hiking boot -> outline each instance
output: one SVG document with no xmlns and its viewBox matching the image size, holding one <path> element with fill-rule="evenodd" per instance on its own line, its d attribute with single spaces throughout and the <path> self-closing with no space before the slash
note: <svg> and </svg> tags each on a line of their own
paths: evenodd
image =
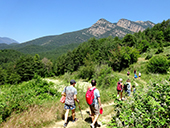
<svg viewBox="0 0 170 128">
<path fill-rule="evenodd" d="M 66 128 L 67 124 L 68 123 L 64 123 L 64 128 Z"/>
<path fill-rule="evenodd" d="M 90 124 L 91 128 L 95 128 L 93 124 Z"/>
<path fill-rule="evenodd" d="M 101 127 L 101 125 L 96 122 L 95 125 L 95 127 Z"/>
<path fill-rule="evenodd" d="M 79 119 L 77 118 L 75 118 L 72 122 L 74 123 L 75 122 Z"/>
</svg>

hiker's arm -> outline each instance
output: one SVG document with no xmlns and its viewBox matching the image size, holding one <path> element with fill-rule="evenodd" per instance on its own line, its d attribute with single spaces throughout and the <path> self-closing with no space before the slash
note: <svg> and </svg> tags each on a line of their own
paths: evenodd
<svg viewBox="0 0 170 128">
<path fill-rule="evenodd" d="M 78 102 L 79 104 L 79 100 L 78 100 L 76 95 L 74 95 L 74 100 Z"/>
<path fill-rule="evenodd" d="M 62 92 L 61 95 L 64 96 L 64 92 Z"/>
<path fill-rule="evenodd" d="M 61 94 L 62 96 L 66 96 L 65 92 L 62 92 Z"/>
<path fill-rule="evenodd" d="M 101 100 L 99 96 L 98 98 L 99 106 L 102 107 L 101 104 Z"/>
</svg>

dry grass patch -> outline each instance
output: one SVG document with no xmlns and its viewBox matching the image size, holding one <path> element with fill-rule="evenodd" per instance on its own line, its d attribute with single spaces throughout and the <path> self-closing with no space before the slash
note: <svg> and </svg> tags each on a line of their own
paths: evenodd
<svg viewBox="0 0 170 128">
<path fill-rule="evenodd" d="M 41 106 L 34 105 L 36 106 L 31 107 L 26 111 L 19 114 L 17 114 L 13 113 L 11 117 L 7 119 L 7 121 L 1 124 L 1 127 L 4 128 L 21 128 L 40 127 L 47 125 L 51 123 L 62 119 L 63 111 L 63 107 L 61 103 L 55 104 L 57 103 L 47 103 L 49 104 L 45 104 Z"/>
</svg>

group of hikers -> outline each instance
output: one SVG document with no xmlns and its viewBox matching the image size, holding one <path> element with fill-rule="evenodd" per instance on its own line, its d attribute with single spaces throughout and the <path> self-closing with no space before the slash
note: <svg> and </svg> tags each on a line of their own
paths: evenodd
<svg viewBox="0 0 170 128">
<path fill-rule="evenodd" d="M 65 115 L 64 127 L 66 127 L 68 124 L 68 120 L 69 110 L 73 111 L 72 112 L 72 122 L 74 122 L 78 120 L 79 119 L 75 118 L 75 109 L 76 107 L 75 102 L 76 100 L 78 104 L 79 102 L 79 100 L 77 98 L 77 89 L 75 87 L 76 82 L 75 80 L 71 80 L 70 82 L 70 86 L 65 87 L 62 93 L 63 96 L 66 96 L 64 108 L 66 110 Z M 92 123 L 90 125 L 91 128 L 95 128 L 96 126 L 100 126 L 97 122 L 97 120 L 100 114 L 99 110 L 102 110 L 102 106 L 101 103 L 99 90 L 96 87 L 96 80 L 92 80 L 91 82 L 91 86 L 88 87 L 88 91 L 87 92 L 89 91 L 90 94 L 90 92 L 94 95 L 89 97 L 89 98 L 93 97 L 91 104 L 89 104 L 89 107 L 91 112 L 90 116 L 92 120 Z M 85 94 L 87 95 L 87 93 Z M 87 102 L 87 99 L 86 100 Z"/>
<path fill-rule="evenodd" d="M 123 85 L 122 81 L 123 81 L 121 77 L 117 83 L 117 97 L 119 97 L 119 92 L 120 94 L 120 99 L 123 100 L 124 100 L 125 96 L 125 95 L 129 97 L 131 94 L 132 91 L 134 95 L 135 92 L 137 90 L 135 89 L 135 85 L 132 86 L 131 83 L 130 79 L 127 79 L 124 85 Z M 124 99 L 122 96 L 124 90 L 125 92 Z"/>
<path fill-rule="evenodd" d="M 90 125 L 91 128 L 93 128 L 97 126 L 101 126 L 97 123 L 97 120 L 99 116 L 102 109 L 101 101 L 100 96 L 99 90 L 96 87 L 96 80 L 92 79 L 90 87 L 89 85 L 87 89 L 86 96 L 86 100 L 89 106 L 91 114 L 90 113 L 91 120 L 92 118 L 92 123 Z M 76 81 L 72 79 L 70 82 L 70 86 L 65 87 L 62 93 L 62 96 L 65 96 L 65 102 L 64 109 L 66 110 L 65 115 L 64 127 L 67 127 L 68 123 L 68 119 L 69 111 L 70 109 L 72 112 L 72 122 L 75 122 L 79 119 L 75 118 L 75 107 L 76 109 L 75 100 L 79 105 L 79 100 L 77 98 L 77 89 L 75 87 Z M 129 97 L 131 94 L 131 92 L 135 93 L 136 89 L 134 84 L 132 87 L 130 79 L 127 79 L 124 85 L 123 85 L 122 81 L 123 81 L 121 77 L 117 83 L 117 97 L 119 97 L 119 93 L 120 93 L 120 97 L 122 101 L 123 99 L 122 94 L 124 90 L 125 92 L 125 94 Z M 94 95 L 89 95 L 89 98 L 92 98 L 90 102 L 92 103 L 88 103 L 88 95 L 87 93 L 92 94 Z M 136 74 L 136 70 L 134 70 L 134 77 Z M 128 70 L 127 74 L 129 78 L 129 76 L 130 74 Z M 141 72 L 139 75 L 139 79 L 141 76 Z M 136 79 L 135 76 L 134 78 Z"/>
<path fill-rule="evenodd" d="M 134 73 L 134 79 L 138 78 L 137 76 L 137 72 L 135 68 Z M 139 72 L 139 73 L 138 76 L 139 74 L 139 80 L 141 77 L 141 72 Z M 129 78 L 130 73 L 128 70 L 127 75 Z"/>
</svg>

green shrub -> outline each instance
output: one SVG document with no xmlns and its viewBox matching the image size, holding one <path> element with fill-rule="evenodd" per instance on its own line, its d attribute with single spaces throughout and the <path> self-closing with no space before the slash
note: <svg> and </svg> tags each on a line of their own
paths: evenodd
<svg viewBox="0 0 170 128">
<path fill-rule="evenodd" d="M 116 80 L 114 75 L 113 77 L 113 73 L 112 68 L 107 65 L 99 65 L 101 66 L 96 66 L 95 68 L 95 72 L 93 76 L 93 78 L 97 80 L 97 82 L 98 86 L 106 88 L 108 88 L 114 85 L 116 85 L 116 82 L 117 78 Z"/>
<path fill-rule="evenodd" d="M 160 47 L 160 49 L 159 47 L 155 54 L 159 54 L 163 52 L 163 48 Z"/>
<path fill-rule="evenodd" d="M 111 121 L 108 125 L 109 128 L 119 127 L 142 128 L 156 128 L 154 127 L 161 128 L 166 128 L 170 126 L 170 121 L 169 117 L 170 113 L 170 107 L 169 109 L 170 101 L 169 103 L 170 98 L 169 94 L 170 88 L 168 85 L 169 84 L 157 84 L 162 82 L 160 81 L 156 82 L 155 84 L 155 82 L 149 86 L 148 92 L 144 93 L 142 93 L 142 88 L 138 88 L 137 92 L 134 95 L 134 99 L 132 98 L 129 99 L 131 100 L 122 101 L 124 102 L 116 101 L 115 99 L 115 106 L 114 104 L 115 109 L 115 113 Z"/>
<path fill-rule="evenodd" d="M 147 69 L 149 72 L 156 73 L 167 73 L 167 71 L 169 67 L 168 61 L 166 57 L 162 56 L 155 56 L 153 57 L 149 60 L 149 61 L 147 65 Z"/>
<path fill-rule="evenodd" d="M 83 79 L 87 79 L 90 80 L 91 79 L 93 74 L 94 74 L 94 66 L 93 66 L 87 65 L 89 66 L 81 66 L 78 70 L 78 77 Z"/>
<path fill-rule="evenodd" d="M 152 54 L 148 54 L 145 59 L 146 60 L 150 60 L 148 59 L 152 58 L 153 55 Z"/>
<path fill-rule="evenodd" d="M 6 118 L 10 116 L 13 112 L 19 113 L 23 111 L 28 109 L 31 106 L 37 105 L 41 105 L 45 101 L 54 99 L 60 96 L 60 93 L 56 91 L 53 87 L 52 83 L 48 83 L 47 81 L 42 80 L 39 76 L 35 76 L 33 80 L 26 83 L 21 83 L 23 84 L 13 86 L 9 85 L 3 85 L 1 89 L 2 93 L 0 93 L 0 123 L 6 120 Z"/>
</svg>

